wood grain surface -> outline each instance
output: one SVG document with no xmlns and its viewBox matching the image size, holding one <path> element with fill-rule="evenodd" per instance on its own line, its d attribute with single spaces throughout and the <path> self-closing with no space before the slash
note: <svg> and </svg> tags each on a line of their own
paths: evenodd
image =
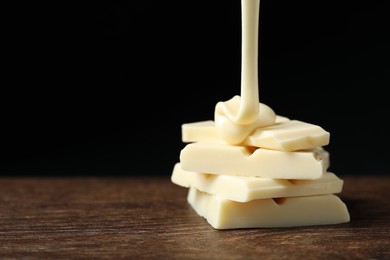
<svg viewBox="0 0 390 260">
<path fill-rule="evenodd" d="M 215 230 L 202 218 L 198 216 L 186 202 L 187 189 L 173 184 L 168 177 L 0 177 L 0 259 L 203 259 L 390 259 L 390 177 L 382 176 L 344 176 L 344 190 L 339 196 L 347 204 L 352 220 L 344 224 L 306 227 L 223 230 Z"/>
</svg>

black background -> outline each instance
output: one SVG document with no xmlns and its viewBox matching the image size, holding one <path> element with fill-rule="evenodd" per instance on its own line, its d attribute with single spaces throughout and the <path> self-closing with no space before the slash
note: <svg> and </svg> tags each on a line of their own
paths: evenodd
<svg viewBox="0 0 390 260">
<path fill-rule="evenodd" d="M 170 175 L 184 145 L 181 141 L 181 123 L 213 119 L 214 107 L 217 102 L 229 99 L 240 92 L 241 13 L 239 0 L 186 1 L 129 0 L 119 1 L 68 2 L 62 1 L 2 4 L 2 58 L 0 175 L 51 175 Z M 261 0 L 259 58 L 260 101 L 272 107 L 277 114 L 319 125 L 331 133 L 330 143 L 326 148 L 330 153 L 332 171 L 339 175 L 390 174 L 388 89 L 390 85 L 389 48 L 389 1 L 319 1 Z"/>
</svg>

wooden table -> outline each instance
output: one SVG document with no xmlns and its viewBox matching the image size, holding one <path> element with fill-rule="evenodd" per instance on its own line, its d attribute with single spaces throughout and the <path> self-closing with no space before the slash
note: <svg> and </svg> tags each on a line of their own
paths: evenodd
<svg viewBox="0 0 390 260">
<path fill-rule="evenodd" d="M 198 216 L 186 202 L 187 189 L 172 184 L 169 177 L 151 177 L 0 177 L 0 259 L 95 259 L 99 258 L 116 259 L 390 259 L 390 177 L 344 176 L 344 190 L 339 196 L 347 204 L 351 217 L 351 223 L 309 227 L 228 230 L 215 230 L 202 218 Z"/>
</svg>

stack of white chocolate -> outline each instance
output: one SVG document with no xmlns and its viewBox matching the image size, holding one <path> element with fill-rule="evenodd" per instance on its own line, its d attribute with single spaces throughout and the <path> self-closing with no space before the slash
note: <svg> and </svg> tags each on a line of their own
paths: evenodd
<svg viewBox="0 0 390 260">
<path fill-rule="evenodd" d="M 336 194 L 342 191 L 343 181 L 333 173 L 328 171 L 329 165 L 329 154 L 323 147 L 329 143 L 330 134 L 322 128 L 316 125 L 276 115 L 274 122 L 270 125 L 255 129 L 244 141 L 237 145 L 233 145 L 226 143 L 212 120 L 182 124 L 182 141 L 187 145 L 180 151 L 180 162 L 175 165 L 170 180 L 175 184 L 189 189 L 187 201 L 198 214 L 206 219 L 209 224 L 216 229 L 256 228 L 267 227 L 285 227 L 349 223 L 350 217 L 346 206 Z"/>
</svg>

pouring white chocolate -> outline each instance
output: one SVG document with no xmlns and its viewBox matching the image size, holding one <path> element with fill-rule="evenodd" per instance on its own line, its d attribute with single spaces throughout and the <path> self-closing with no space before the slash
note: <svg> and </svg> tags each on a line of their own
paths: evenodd
<svg viewBox="0 0 390 260">
<path fill-rule="evenodd" d="M 242 14 L 242 27 L 241 84 L 241 97 L 234 96 L 231 100 L 224 102 L 218 102 L 215 108 L 215 121 L 217 129 L 220 134 L 225 141 L 231 144 L 238 144 L 243 142 L 246 138 L 254 129 L 274 124 L 275 120 L 275 114 L 273 110 L 264 104 L 259 104 L 258 71 L 258 43 L 260 0 L 241 0 Z"/>
<path fill-rule="evenodd" d="M 235 96 L 230 100 L 223 102 L 218 102 L 215 107 L 214 118 L 216 128 L 222 138 L 229 144 L 238 144 L 243 142 L 252 131 L 258 128 L 275 124 L 276 115 L 274 111 L 266 105 L 259 102 L 258 71 L 258 43 L 260 0 L 241 0 L 242 26 L 241 65 L 241 96 Z"/>
<path fill-rule="evenodd" d="M 198 215 L 202 217 L 215 229 L 220 229 L 286 227 L 345 223 L 351 220 L 346 206 L 335 194 L 342 192 L 343 181 L 332 172 L 328 171 L 330 163 L 329 154 L 323 147 L 329 144 L 330 134 L 320 126 L 298 120 L 293 120 L 275 113 L 273 109 L 259 101 L 258 70 L 258 27 L 260 7 L 260 0 L 241 0 L 242 16 L 242 49 L 241 96 L 237 95 L 225 102 L 217 102 L 214 111 L 214 120 L 208 120 L 182 124 L 182 141 L 188 144 L 180 151 L 179 162 L 175 164 L 170 180 L 177 185 L 188 189 L 187 201 Z"/>
</svg>

